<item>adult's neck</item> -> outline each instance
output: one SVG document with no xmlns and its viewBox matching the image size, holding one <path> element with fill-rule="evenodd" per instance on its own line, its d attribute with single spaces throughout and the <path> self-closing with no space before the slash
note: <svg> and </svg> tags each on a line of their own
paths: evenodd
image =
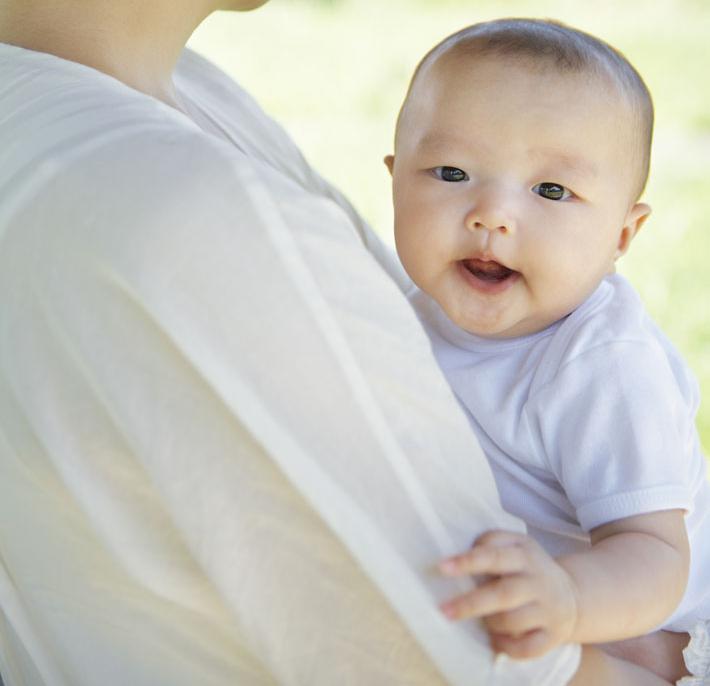
<svg viewBox="0 0 710 686">
<path fill-rule="evenodd" d="M 0 41 L 29 49 L 48 53 L 95 68 L 120 80 L 135 89 L 157 98 L 174 107 L 179 107 L 175 97 L 172 74 L 183 47 L 194 30 L 215 8 L 215 0 L 51 0 L 0 0 Z"/>
</svg>

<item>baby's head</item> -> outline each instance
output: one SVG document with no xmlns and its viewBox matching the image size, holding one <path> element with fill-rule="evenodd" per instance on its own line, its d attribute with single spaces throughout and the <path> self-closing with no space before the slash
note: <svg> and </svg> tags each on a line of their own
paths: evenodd
<svg viewBox="0 0 710 686">
<path fill-rule="evenodd" d="M 595 37 L 550 21 L 509 19 L 474 25 L 447 38 L 426 55 L 415 72 L 397 124 L 394 155 L 385 158 L 393 177 L 396 245 L 401 261 L 417 285 L 432 296 L 455 323 L 470 332 L 491 338 L 519 336 L 541 330 L 576 309 L 614 267 L 651 210 L 639 200 L 648 174 L 653 118 L 653 104 L 642 79 L 622 55 Z"/>
</svg>

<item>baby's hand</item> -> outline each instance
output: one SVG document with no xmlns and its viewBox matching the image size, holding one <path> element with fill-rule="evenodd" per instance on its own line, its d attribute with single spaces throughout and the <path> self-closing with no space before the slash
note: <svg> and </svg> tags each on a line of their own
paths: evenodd
<svg viewBox="0 0 710 686">
<path fill-rule="evenodd" d="M 518 659 L 538 657 L 555 647 L 571 640 L 577 620 L 576 588 L 570 576 L 537 542 L 525 535 L 502 531 L 489 531 L 481 536 L 470 551 L 443 561 L 440 565 L 441 572 L 447 576 L 488 575 L 475 589 L 444 604 L 441 608 L 449 618 L 458 620 L 481 617 L 490 635 L 492 649 Z"/>
</svg>

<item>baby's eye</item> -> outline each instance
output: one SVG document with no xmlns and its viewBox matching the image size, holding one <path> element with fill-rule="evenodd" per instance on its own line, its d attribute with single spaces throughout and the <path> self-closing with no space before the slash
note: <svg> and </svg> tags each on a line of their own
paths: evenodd
<svg viewBox="0 0 710 686">
<path fill-rule="evenodd" d="M 572 196 L 572 194 L 568 189 L 561 185 L 553 182 L 543 182 L 535 185 L 532 189 L 533 192 L 544 198 L 557 201 L 561 200 L 565 200 Z"/>
<path fill-rule="evenodd" d="M 469 179 L 468 175 L 462 170 L 458 168 L 449 166 L 441 166 L 433 169 L 432 171 L 437 178 L 447 182 L 458 182 L 465 181 Z"/>
</svg>

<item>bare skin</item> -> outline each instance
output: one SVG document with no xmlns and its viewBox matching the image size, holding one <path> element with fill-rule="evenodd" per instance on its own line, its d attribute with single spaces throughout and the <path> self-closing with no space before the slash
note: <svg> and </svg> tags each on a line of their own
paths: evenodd
<svg viewBox="0 0 710 686">
<path fill-rule="evenodd" d="M 554 646 L 566 642 L 597 644 L 593 652 L 586 650 L 579 676 L 604 664 L 605 675 L 618 673 L 622 683 L 631 683 L 626 662 L 644 667 L 665 682 L 674 683 L 687 673 L 681 652 L 688 642 L 688 634 L 660 631 L 635 637 L 659 623 L 677 601 L 674 597 L 661 595 L 642 582 L 650 553 L 658 559 L 667 545 L 670 562 L 678 555 L 684 556 L 683 535 L 678 533 L 675 520 L 681 513 L 668 512 L 631 518 L 602 527 L 592 532 L 592 552 L 553 559 L 537 544 L 526 536 L 504 532 L 489 532 L 480 537 L 470 551 L 445 561 L 441 571 L 449 577 L 463 574 L 488 575 L 474 590 L 445 604 L 442 608 L 451 619 L 481 618 L 488 630 L 493 647 L 514 657 L 525 659 L 541 655 Z M 601 662 L 593 654 L 599 648 L 609 657 Z M 627 582 L 638 577 L 639 583 Z"/>
<path fill-rule="evenodd" d="M 580 666 L 574 678 L 569 682 L 569 686 L 598 686 L 602 684 L 606 686 L 668 686 L 676 681 L 669 681 L 628 661 L 614 657 L 596 648 L 589 646 L 584 646 L 582 650 L 582 658 Z"/>
<path fill-rule="evenodd" d="M 137 90 L 179 109 L 172 78 L 174 68 L 188 38 L 203 20 L 217 10 L 247 11 L 263 5 L 267 0 L 126 0 L 52 0 L 0 0 L 0 42 L 55 55 L 61 58 L 80 63 L 108 74 Z M 572 681 L 571 686 L 598 686 L 601 682 L 607 686 L 663 686 L 669 683 L 650 672 L 589 646 L 584 646 L 580 669 Z"/>
<path fill-rule="evenodd" d="M 658 631 L 641 637 L 596 646 L 609 655 L 642 666 L 671 683 L 675 683 L 684 676 L 689 675 L 682 654 L 683 649 L 689 644 L 689 634 L 666 631 Z"/>
<path fill-rule="evenodd" d="M 172 74 L 180 54 L 191 34 L 206 17 L 218 10 L 246 11 L 262 5 L 268 0 L 125 0 L 118 2 L 114 0 L 53 0 L 0 0 L 0 41 L 29 49 L 52 54 L 65 59 L 83 64 L 108 74 L 136 89 L 179 109 L 172 80 Z"/>
<path fill-rule="evenodd" d="M 536 657 L 562 643 L 573 642 L 591 644 L 626 639 L 645 634 L 671 613 L 683 593 L 685 576 L 681 570 L 687 567 L 682 527 L 682 513 L 672 511 L 634 517 L 592 531 L 592 548 L 587 552 L 553 558 L 530 537 L 508 532 L 490 532 L 481 536 L 470 551 L 445 562 L 441 570 L 450 577 L 465 574 L 491 575 L 473 590 L 445 604 L 442 608 L 451 619 L 481 618 L 489 631 L 494 648 L 517 658 Z M 644 581 L 644 574 L 651 560 L 655 560 L 659 573 L 658 587 Z"/>
</svg>

